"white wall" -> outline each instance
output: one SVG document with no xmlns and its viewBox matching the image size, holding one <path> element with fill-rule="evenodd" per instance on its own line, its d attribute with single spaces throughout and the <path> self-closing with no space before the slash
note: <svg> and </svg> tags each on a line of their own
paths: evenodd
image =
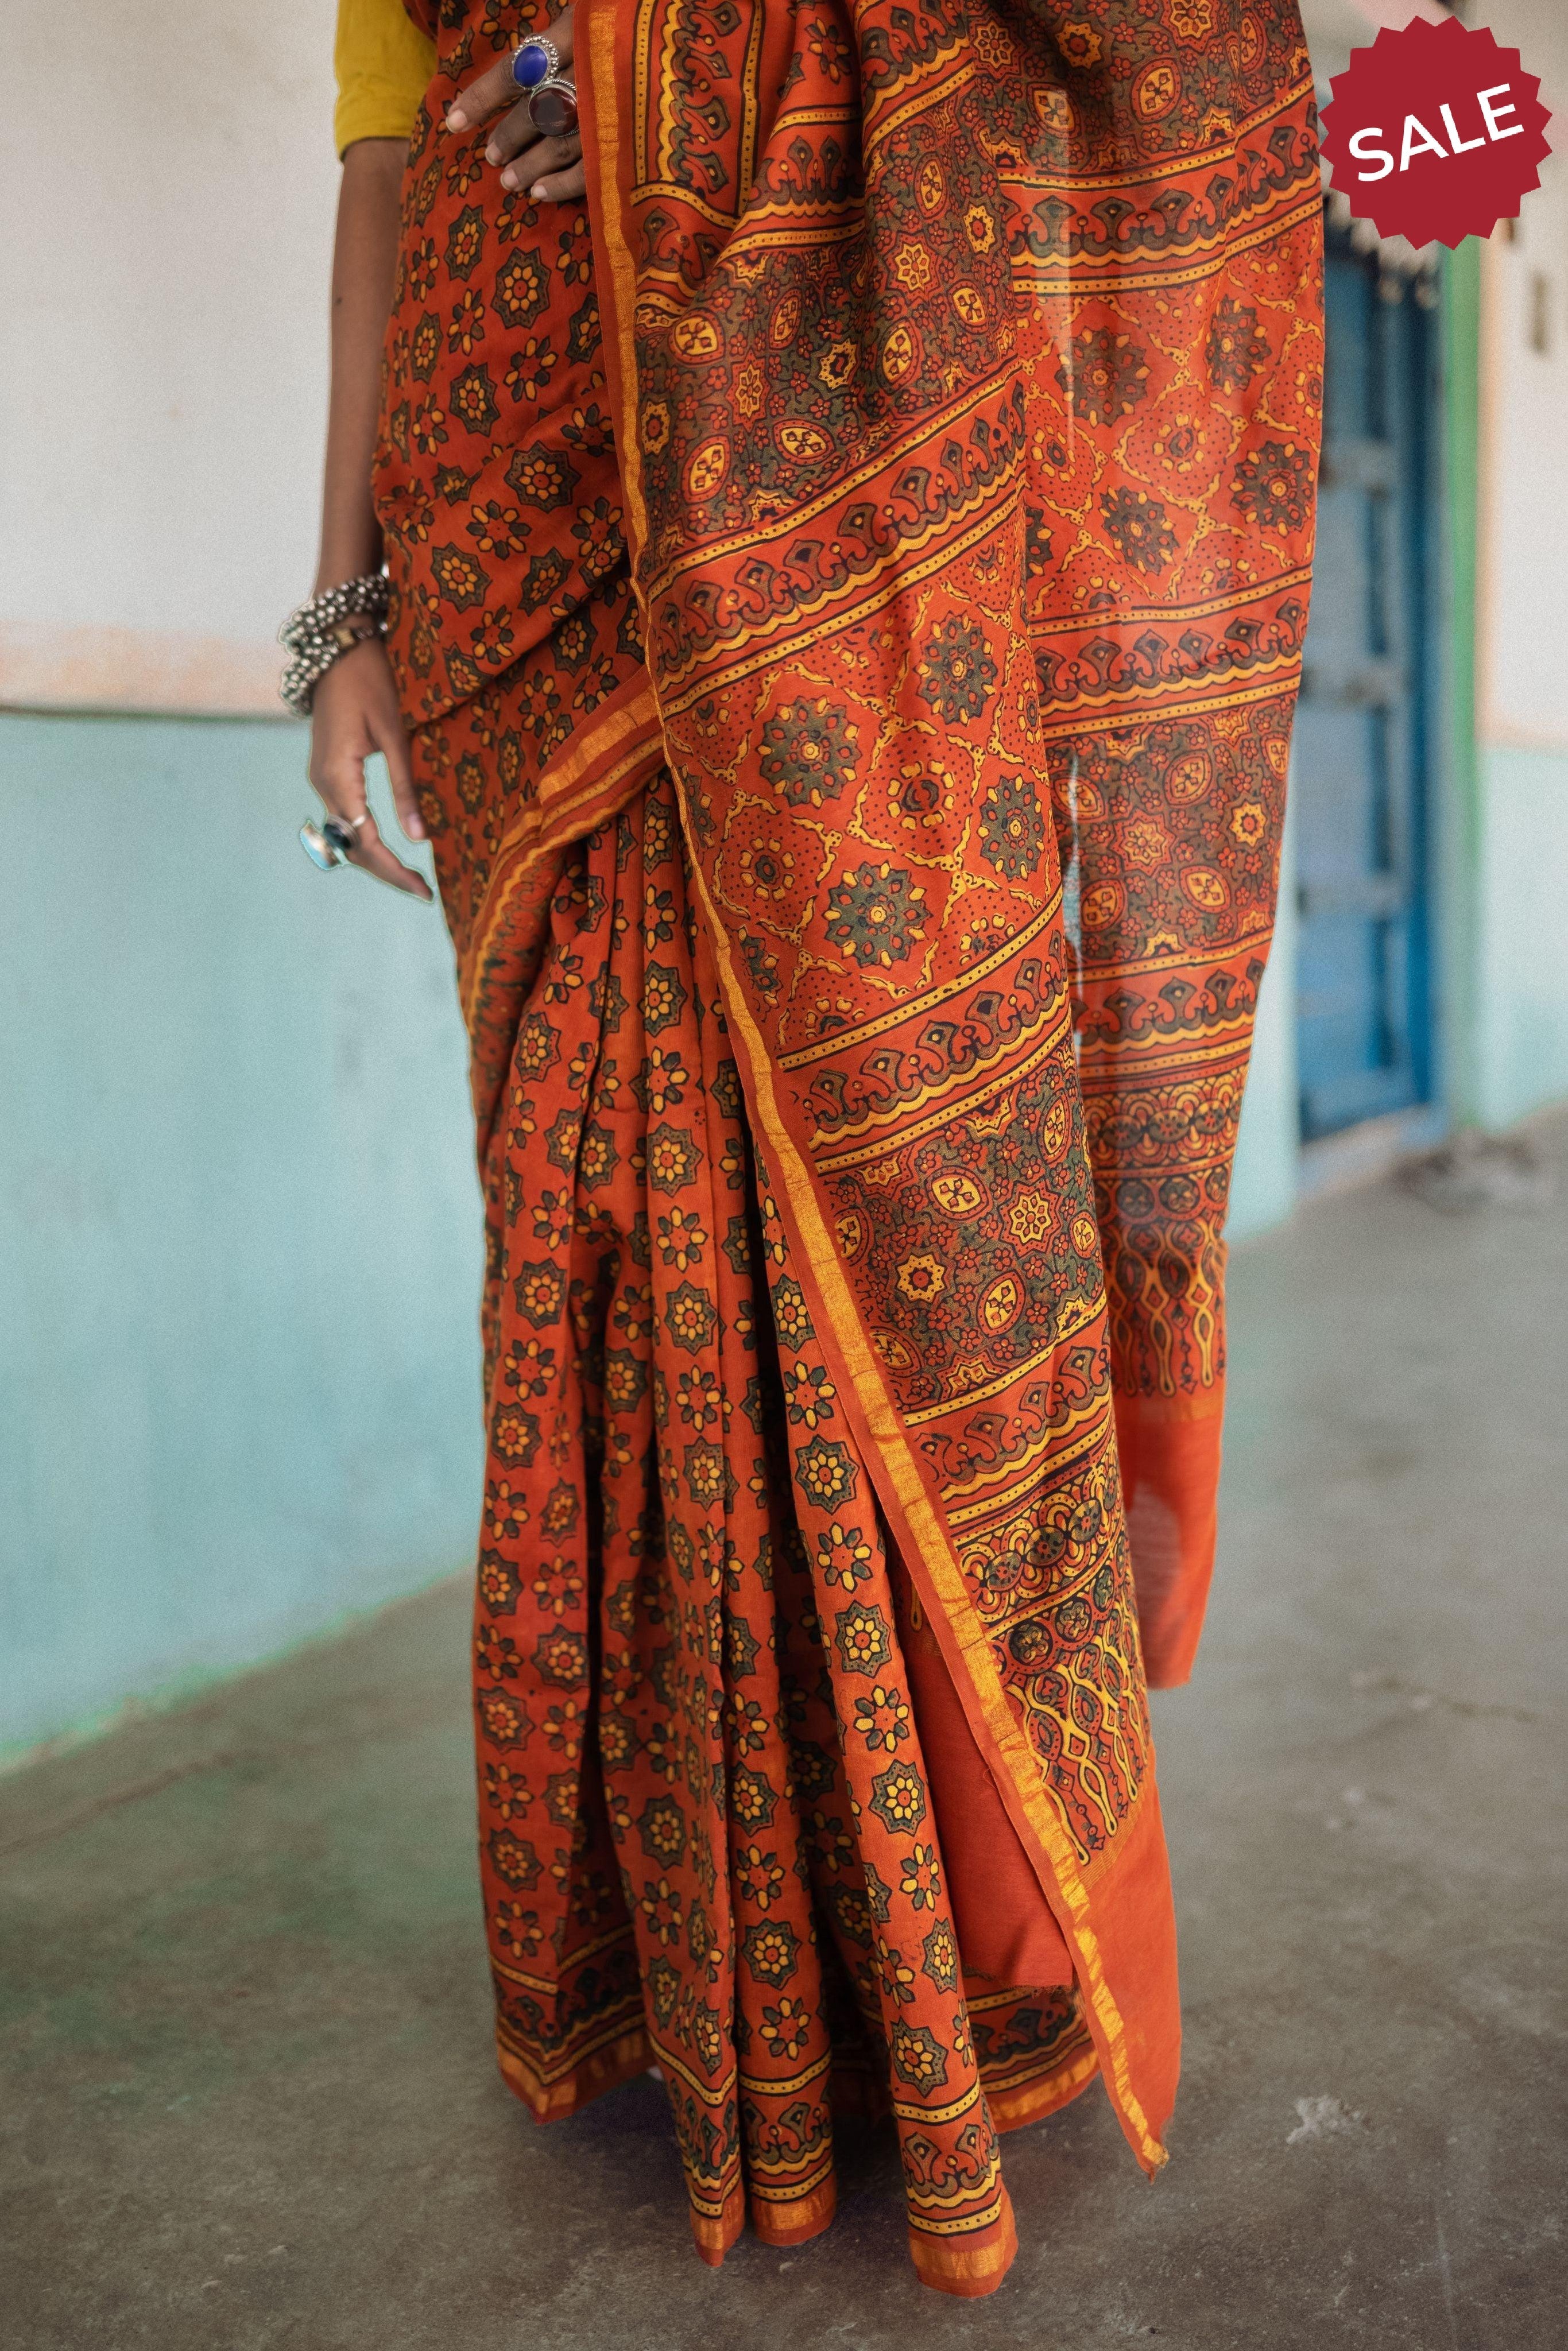
<svg viewBox="0 0 1568 2351">
<path fill-rule="evenodd" d="M 1554 114 L 1547 134 L 1557 148 L 1541 168 L 1541 186 L 1525 196 L 1514 235 L 1494 234 L 1484 254 L 1479 662 L 1479 731 L 1483 743 L 1568 752 L 1568 8 L 1563 0 L 1491 0 L 1482 13 L 1500 45 L 1521 50 L 1522 67 L 1541 78 L 1541 99 Z M 1531 331 L 1539 304 L 1547 349 L 1533 348 Z"/>
<path fill-rule="evenodd" d="M 47 0 L 0 0 L 8 119 L 0 174 L 0 701 L 265 710 L 276 674 L 277 622 L 309 588 L 326 391 L 327 287 L 338 170 L 331 138 L 333 0 L 110 1 L 85 15 Z"/>
<path fill-rule="evenodd" d="M 6 141 L 0 165 L 0 1756 L 195 1687 L 471 1559 L 481 1454 L 476 1311 L 482 1239 L 450 946 L 437 910 L 307 863 L 294 831 L 313 803 L 303 772 L 307 737 L 277 703 L 277 622 L 310 586 L 327 379 L 328 277 L 338 173 L 330 131 L 333 0 L 110 0 L 94 11 L 0 0 Z"/>
<path fill-rule="evenodd" d="M 1483 252 L 1478 630 L 1478 871 L 1476 904 L 1474 1092 L 1477 1115 L 1499 1127 L 1568 1093 L 1568 9 L 1562 0 L 1491 0 L 1485 16 L 1500 45 L 1520 49 L 1524 68 L 1539 75 L 1557 151 L 1541 167 L 1541 186 L 1525 197 L 1514 235 L 1495 235 Z"/>
</svg>

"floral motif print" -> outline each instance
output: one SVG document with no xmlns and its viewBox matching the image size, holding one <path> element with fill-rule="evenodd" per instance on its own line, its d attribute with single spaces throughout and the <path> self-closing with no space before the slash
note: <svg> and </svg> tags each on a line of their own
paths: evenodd
<svg viewBox="0 0 1568 2351">
<path fill-rule="evenodd" d="M 539 256 L 530 249 L 513 250 L 497 277 L 493 299 L 497 315 L 508 329 L 518 332 L 531 326 L 545 307 L 549 286 L 549 277 Z"/>
<path fill-rule="evenodd" d="M 387 350 L 382 428 L 376 454 L 375 492 L 395 586 L 388 641 L 405 708 L 413 721 L 435 719 L 529 653 L 549 664 L 552 631 L 599 598 L 614 606 L 595 690 L 582 700 L 585 713 L 639 666 L 620 517 L 619 474 L 610 434 L 575 431 L 569 460 L 549 418 L 551 406 L 580 418 L 598 413 L 600 325 L 586 217 L 497 191 L 480 158 L 485 133 L 455 142 L 440 127 L 444 104 L 484 52 L 513 44 L 517 20 L 494 12 L 459 32 L 452 10 L 438 24 L 439 73 L 410 151 L 398 283 Z M 439 558 L 459 528 L 477 540 L 489 563 L 469 572 L 457 608 L 479 611 L 477 623 L 455 642 L 428 622 L 429 599 L 451 601 L 458 575 Z"/>
<path fill-rule="evenodd" d="M 1240 391 L 1267 366 L 1273 353 L 1268 339 L 1260 332 L 1258 309 L 1238 302 L 1228 296 L 1222 298 L 1214 309 L 1204 350 L 1210 383 L 1218 390 Z"/>
<path fill-rule="evenodd" d="M 982 853 L 992 867 L 1010 880 L 1021 880 L 1038 869 L 1045 846 L 1045 819 L 1031 780 L 1021 775 L 1013 778 L 1005 777 L 988 793 L 982 808 L 979 831 Z"/>
<path fill-rule="evenodd" d="M 835 1644 L 846 1672 L 871 1675 L 888 1663 L 893 1650 L 888 1622 L 879 1607 L 856 1602 L 850 1609 L 840 1612 L 835 1620 Z"/>
<path fill-rule="evenodd" d="M 1167 525 L 1166 507 L 1144 491 L 1124 486 L 1101 497 L 1101 507 L 1105 532 L 1125 561 L 1136 571 L 1154 577 L 1166 569 L 1179 549 L 1176 531 Z"/>
<path fill-rule="evenodd" d="M 1064 362 L 1058 370 L 1058 383 L 1069 393 L 1074 415 L 1090 425 L 1105 425 L 1131 414 L 1146 394 L 1151 371 L 1146 352 L 1128 336 L 1107 327 L 1082 329 L 1072 340 L 1071 370 Z"/>
<path fill-rule="evenodd" d="M 901 1762 L 877 1776 L 873 1783 L 873 1808 L 891 1830 L 901 1833 L 916 1829 L 925 1818 L 926 1809 L 925 1790 L 919 1773 L 909 1764 Z"/>
<path fill-rule="evenodd" d="M 939 717 L 950 724 L 977 719 L 986 710 L 998 671 L 980 626 L 952 617 L 946 620 L 922 658 L 921 695 Z"/>
<path fill-rule="evenodd" d="M 1246 453 L 1237 468 L 1232 492 L 1233 503 L 1261 529 L 1283 534 L 1301 531 L 1312 513 L 1316 471 L 1313 452 L 1302 444 L 1268 439 L 1259 449 Z"/>
<path fill-rule="evenodd" d="M 1061 24 L 1057 33 L 1057 42 L 1064 61 L 1072 67 L 1086 68 L 1098 64 L 1103 52 L 1103 38 L 1086 22 L 1069 19 Z"/>
<path fill-rule="evenodd" d="M 905 959 L 925 932 L 925 892 L 907 871 L 867 862 L 829 891 L 826 933 L 830 941 L 862 967 L 889 967 Z"/>
<path fill-rule="evenodd" d="M 837 797 L 852 772 L 858 734 L 841 709 L 832 707 L 824 696 L 788 703 L 763 724 L 760 772 L 789 805 L 818 807 Z"/>
</svg>

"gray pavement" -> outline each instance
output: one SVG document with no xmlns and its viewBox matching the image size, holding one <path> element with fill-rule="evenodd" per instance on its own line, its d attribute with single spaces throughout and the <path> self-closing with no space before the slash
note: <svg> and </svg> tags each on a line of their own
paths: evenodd
<svg viewBox="0 0 1568 2351">
<path fill-rule="evenodd" d="M 1567 2342 L 1563 1645 L 1568 1591 L 1568 1180 L 1546 1207 L 1448 1215 L 1389 1186 L 1317 1206 L 1233 1261 L 1233 1403 L 1219 1578 L 1197 1677 L 1155 1707 L 1183 1940 L 1187 2058 L 1167 2171 L 1144 2183 L 1099 2092 L 1005 2147 L 1023 2252 L 998 2295 L 966 2305 L 923 2293 L 908 2271 L 893 2150 L 874 2135 L 844 2145 L 840 2220 L 793 2257 L 747 2241 L 714 2273 L 691 2251 L 663 2093 L 643 2082 L 539 2132 L 494 2074 L 472 1855 L 462 1586 L 403 1604 L 342 1639 L 0 1783 L 0 2342 L 12 2351 L 540 2351 L 1010 2346 L 1082 2351 L 1151 2336 L 1172 2350 L 1555 2351 Z M 1561 1172 L 1568 1123 L 1536 1130 Z"/>
</svg>

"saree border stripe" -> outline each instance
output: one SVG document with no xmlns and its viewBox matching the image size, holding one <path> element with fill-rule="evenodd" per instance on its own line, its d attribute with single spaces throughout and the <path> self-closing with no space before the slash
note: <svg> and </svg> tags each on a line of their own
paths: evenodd
<svg viewBox="0 0 1568 2351">
<path fill-rule="evenodd" d="M 940 1111 L 898 1122 L 897 1133 L 900 1144 L 919 1142 L 987 1102 L 994 1102 L 1000 1092 L 1032 1075 L 1057 1054 L 1071 1030 L 1071 1012 L 1064 1002 L 1039 1024 L 1030 1050 L 1020 1060 L 1009 1061 L 1006 1080 L 998 1081 L 993 1069 L 984 1071 L 984 1081 L 963 1093 L 949 1093 Z M 822 1176 L 882 1156 L 888 1145 L 886 1137 L 846 1152 L 817 1141 L 810 1148 Z M 942 1090 L 931 1087 L 915 1098 L 915 1104 L 936 1097 Z M 1009 1048 L 998 1048 L 995 1060 L 1000 1060 Z M 862 1134 L 870 1120 L 862 1123 Z"/>
<path fill-rule="evenodd" d="M 880 1488 L 903 1554 L 927 1593 L 933 1627 L 952 1659 L 958 1693 L 982 1740 L 1006 1768 L 1000 1792 L 1027 1844 L 1031 1834 L 1050 1862 L 1041 1884 L 1077 1956 L 1123 2126 L 1146 2168 L 1156 2169 L 1166 2156 L 1132 2091 L 1121 2015 L 1104 1976 L 1097 1938 L 1087 1920 L 1088 1898 L 1072 1848 L 1044 1793 L 1037 1764 L 1028 1750 L 991 1661 L 988 1640 L 974 1612 L 949 1544 L 863 1332 L 861 1318 L 821 1211 L 806 1159 L 778 1102 L 770 1062 L 737 984 L 728 939 L 698 872 L 716 959 L 725 977 L 727 1012 L 745 1049 L 743 1060 L 771 1168 L 782 1172 L 785 1212 L 796 1229 L 799 1260 L 810 1270 L 825 1310 L 826 1335 L 842 1361 L 859 1415 L 863 1454 Z"/>
<path fill-rule="evenodd" d="M 787 1074 L 810 1067 L 849 1046 L 865 1043 L 941 1005 L 954 990 L 952 982 L 943 982 L 899 1005 L 813 1045 L 777 1056 L 779 1069 Z M 1006 967 L 1021 948 L 1030 945 L 1055 922 L 1061 906 L 1060 888 L 1045 901 L 1032 923 L 1003 946 L 968 968 L 962 977 L 963 986 L 978 984 Z"/>
<path fill-rule="evenodd" d="M 969 416 L 978 403 L 989 397 L 1005 398 L 1013 372 L 1006 361 L 998 362 L 990 374 L 902 436 L 892 439 L 820 493 L 805 501 L 792 519 L 792 530 L 803 532 L 896 468 L 937 434 L 952 429 Z M 751 529 L 718 537 L 697 554 L 674 558 L 643 585 L 649 603 L 668 591 L 688 571 L 700 571 L 741 551 L 754 543 L 756 532 Z"/>
<path fill-rule="evenodd" d="M 651 2044 L 640 2022 L 629 2030 L 624 2024 L 574 2050 L 570 2064 L 545 2072 L 500 2028 L 497 2032 L 497 2062 L 504 2079 L 540 2124 L 574 2112 L 605 2090 L 644 2073 L 652 2060 Z"/>
</svg>

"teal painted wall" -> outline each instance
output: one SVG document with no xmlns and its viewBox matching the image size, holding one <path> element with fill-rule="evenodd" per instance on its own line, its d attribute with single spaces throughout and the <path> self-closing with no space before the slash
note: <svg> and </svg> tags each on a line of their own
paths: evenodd
<svg viewBox="0 0 1568 2351">
<path fill-rule="evenodd" d="M 481 1248 L 461 1029 L 440 914 L 348 873 L 317 874 L 294 839 L 308 806 L 303 732 L 285 725 L 0 716 L 0 810 L 5 850 L 0 957 L 0 1751 L 15 1751 L 246 1664 L 464 1564 L 472 1551 L 481 1468 L 476 1318 Z"/>
<path fill-rule="evenodd" d="M 1477 914 L 1474 1076 L 1479 1120 L 1485 1127 L 1501 1127 L 1568 1093 L 1568 752 L 1483 747 L 1479 758 L 1480 850 Z"/>
<path fill-rule="evenodd" d="M 476 1315 L 481 1253 L 460 1025 L 440 916 L 351 876 L 315 874 L 293 837 L 307 806 L 302 733 L 277 725 L 0 716 L 0 810 L 6 848 L 0 946 L 0 1758 L 183 1692 L 464 1565 L 471 1555 L 481 1468 Z M 1500 1126 L 1568 1091 L 1568 757 L 1491 749 L 1478 777 L 1474 1029 L 1467 1042 L 1484 1123 Z M 1279 932 L 1263 989 L 1233 1186 L 1230 1238 L 1263 1232 L 1290 1214 L 1297 1181 L 1293 900 L 1288 833 Z"/>
</svg>

